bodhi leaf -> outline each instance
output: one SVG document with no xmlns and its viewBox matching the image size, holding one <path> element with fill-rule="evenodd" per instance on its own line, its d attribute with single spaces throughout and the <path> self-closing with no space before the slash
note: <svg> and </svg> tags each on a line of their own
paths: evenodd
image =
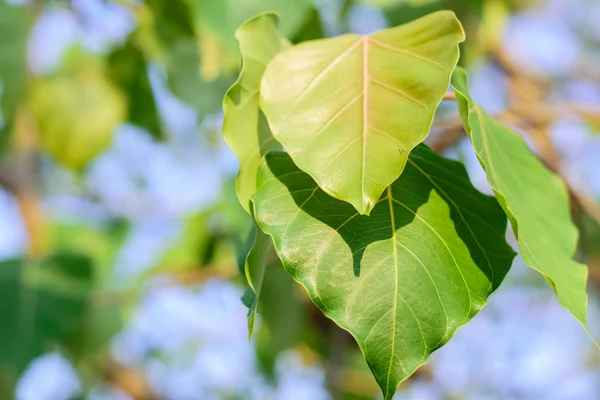
<svg viewBox="0 0 600 400">
<path fill-rule="evenodd" d="M 473 188 L 463 167 L 457 162 L 445 160 L 423 145 L 413 149 L 403 174 L 386 191 L 368 216 L 360 215 L 350 204 L 333 198 L 320 189 L 311 177 L 297 168 L 286 153 L 268 153 L 261 167 L 258 178 L 259 187 L 254 198 L 255 214 L 258 225 L 273 238 L 276 250 L 288 272 L 305 287 L 314 303 L 330 318 L 355 337 L 386 399 L 391 399 L 398 384 L 426 362 L 431 352 L 445 344 L 459 327 L 467 323 L 483 306 L 488 295 L 499 285 L 509 268 L 515 254 L 505 242 L 506 218 L 496 200 L 481 194 Z"/>
<path fill-rule="evenodd" d="M 511 222 L 518 241 L 520 253 L 525 263 L 542 274 L 556 293 L 561 304 L 568 310 L 585 326 L 586 322 L 587 296 L 585 289 L 587 276 L 587 267 L 573 260 L 578 236 L 577 229 L 570 219 L 568 194 L 565 185 L 560 178 L 549 171 L 527 147 L 522 137 L 488 115 L 474 102 L 469 95 L 466 72 L 458 68 L 452 83 L 459 102 L 461 118 L 482 166 L 486 170 L 487 179 L 503 207 Z"/>
<path fill-rule="evenodd" d="M 261 106 L 268 120 L 274 136 L 285 148 L 298 167 L 312 176 L 323 190 L 335 198 L 349 202 L 362 214 L 368 215 L 385 189 L 401 175 L 411 150 L 425 138 L 430 128 L 435 110 L 447 90 L 452 72 L 459 58 L 458 44 L 464 40 L 464 31 L 452 11 L 440 11 L 406 24 L 367 36 L 345 35 L 334 38 L 302 43 L 278 54 L 268 66 L 261 84 Z"/>
<path fill-rule="evenodd" d="M 236 155 L 241 163 L 237 179 L 237 195 L 243 207 L 249 212 L 249 201 L 256 188 L 256 176 L 261 157 L 268 151 L 281 149 L 280 145 L 275 141 L 264 118 L 259 109 L 259 96 L 260 82 L 267 64 L 278 52 L 290 46 L 289 41 L 277 30 L 277 17 L 272 14 L 263 14 L 246 22 L 237 30 L 236 35 L 239 42 L 243 61 L 242 71 L 238 79 L 226 94 L 223 103 L 224 116 L 223 131 L 224 140 Z"/>
</svg>

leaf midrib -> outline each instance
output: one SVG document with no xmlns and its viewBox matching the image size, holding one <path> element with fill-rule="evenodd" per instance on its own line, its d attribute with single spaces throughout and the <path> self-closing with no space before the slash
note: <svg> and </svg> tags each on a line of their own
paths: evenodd
<svg viewBox="0 0 600 400">
<path fill-rule="evenodd" d="M 362 112 L 363 116 L 362 137 L 361 174 L 359 185 L 363 206 L 369 203 L 368 195 L 365 191 L 365 184 L 367 176 L 366 171 L 367 137 L 370 129 L 389 138 L 404 146 L 399 140 L 389 133 L 380 130 L 370 126 L 368 109 L 369 99 L 369 84 L 376 84 L 399 95 L 420 106 L 428 113 L 430 109 L 421 101 L 415 98 L 401 89 L 372 78 L 369 69 L 369 52 L 371 43 L 389 51 L 403 54 L 410 57 L 433 65 L 448 73 L 447 69 L 436 61 L 413 52 L 409 50 L 384 43 L 370 35 L 361 35 L 358 39 L 326 65 L 309 83 L 303 90 L 285 114 L 283 119 L 293 112 L 297 106 L 313 88 L 345 58 L 360 46 L 362 47 L 362 91 L 354 97 L 320 128 L 313 135 L 315 137 L 329 126 L 355 101 L 362 97 Z M 356 142 L 357 138 L 349 143 L 340 153 Z M 334 161 L 332 159 L 328 165 Z"/>
</svg>

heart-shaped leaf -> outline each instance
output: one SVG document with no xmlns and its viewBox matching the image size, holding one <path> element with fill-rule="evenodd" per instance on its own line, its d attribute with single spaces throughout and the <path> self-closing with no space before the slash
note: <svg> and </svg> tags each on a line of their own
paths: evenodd
<svg viewBox="0 0 600 400">
<path fill-rule="evenodd" d="M 299 168 L 311 175 L 325 192 L 336 198 L 349 202 L 362 214 L 368 214 L 386 188 L 400 176 L 411 150 L 425 138 L 430 128 L 435 110 L 448 88 L 450 77 L 459 57 L 458 44 L 464 40 L 464 31 L 452 11 L 440 11 L 400 26 L 367 36 L 345 35 L 330 39 L 302 43 L 278 54 L 268 66 L 261 83 L 261 106 L 269 122 L 274 136 L 284 147 Z"/>
<path fill-rule="evenodd" d="M 573 260 L 578 238 L 577 229 L 570 219 L 568 194 L 565 185 L 560 178 L 549 171 L 528 148 L 521 136 L 489 116 L 471 99 L 468 88 L 466 71 L 458 67 L 452 83 L 460 106 L 461 118 L 482 166 L 486 170 L 487 179 L 503 207 L 512 224 L 523 260 L 532 268 L 542 273 L 556 293 L 561 304 L 568 310 L 585 326 L 586 322 L 587 296 L 586 291 L 587 267 Z"/>
<path fill-rule="evenodd" d="M 239 42 L 243 61 L 242 71 L 238 79 L 226 94 L 223 103 L 224 116 L 223 131 L 224 140 L 239 159 L 240 167 L 237 179 L 237 195 L 243 207 L 249 212 L 249 201 L 256 188 L 256 176 L 261 157 L 268 151 L 281 149 L 280 145 L 275 141 L 266 122 L 259 109 L 259 96 L 260 82 L 267 64 L 279 51 L 290 46 L 289 41 L 277 30 L 277 17 L 272 14 L 263 14 L 245 23 L 238 29 L 236 36 Z"/>
<path fill-rule="evenodd" d="M 310 176 L 298 169 L 286 153 L 268 153 L 259 171 L 257 192 L 254 198 L 255 217 L 262 230 L 273 237 L 277 252 L 288 272 L 305 287 L 314 303 L 330 318 L 355 337 L 386 399 L 391 399 L 398 384 L 427 360 L 430 353 L 447 342 L 456 330 L 470 320 L 483 306 L 488 295 L 499 285 L 509 268 L 514 254 L 505 241 L 506 217 L 495 199 L 483 195 L 473 188 L 463 167 L 457 162 L 445 160 L 422 144 L 412 152 L 402 176 L 390 186 L 375 206 L 370 216 L 361 215 L 349 204 L 334 198 L 323 192 Z"/>
</svg>

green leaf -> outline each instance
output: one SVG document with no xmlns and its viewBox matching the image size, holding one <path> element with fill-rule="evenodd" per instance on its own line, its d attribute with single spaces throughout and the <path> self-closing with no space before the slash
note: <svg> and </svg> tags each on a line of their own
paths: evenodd
<svg viewBox="0 0 600 400">
<path fill-rule="evenodd" d="M 314 303 L 330 318 L 355 337 L 386 399 L 391 398 L 398 384 L 426 362 L 431 352 L 445 344 L 459 327 L 467 323 L 483 306 L 488 295 L 499 285 L 509 268 L 514 254 L 505 241 L 506 217 L 495 199 L 482 195 L 473 188 L 463 167 L 457 162 L 445 160 L 423 145 L 415 148 L 401 177 L 390 186 L 374 208 L 370 216 L 361 215 L 349 204 L 331 197 L 321 190 L 309 175 L 299 170 L 286 153 L 268 153 L 259 171 L 259 187 L 254 198 L 256 221 L 263 231 L 273 237 L 276 250 L 288 272 L 305 287 Z"/>
<path fill-rule="evenodd" d="M 362 214 L 368 215 L 385 189 L 400 176 L 412 149 L 426 138 L 435 110 L 447 90 L 452 72 L 459 58 L 458 44 L 465 39 L 460 23 L 452 12 L 444 11 L 434 13 L 405 25 L 382 31 L 369 36 L 345 35 L 336 38 L 302 43 L 278 54 L 268 66 L 261 83 L 261 106 L 268 120 L 274 136 L 285 148 L 299 168 L 311 175 L 325 192 L 336 198 L 349 202 Z"/>
<path fill-rule="evenodd" d="M 237 195 L 243 207 L 249 212 L 249 201 L 256 189 L 256 176 L 262 155 L 269 151 L 282 149 L 280 145 L 275 141 L 265 120 L 259 110 L 259 94 L 260 82 L 267 64 L 278 52 L 290 46 L 289 42 L 277 29 L 277 17 L 272 14 L 264 14 L 248 21 L 240 27 L 236 33 L 240 46 L 243 62 L 242 70 L 238 79 L 225 96 L 223 103 L 224 116 L 223 129 L 223 135 L 226 142 L 239 159 L 240 167 L 237 179 Z"/>
<path fill-rule="evenodd" d="M 11 5 L 5 2 L 0 2 L 0 85 L 1 89 L 0 104 L 2 119 L 0 126 L 0 143 L 5 144 L 11 128 L 19 103 L 25 95 L 27 74 L 26 57 L 27 29 L 29 20 L 27 7 Z"/>
<path fill-rule="evenodd" d="M 459 103 L 462 120 L 481 164 L 486 171 L 487 179 L 512 224 L 518 242 L 520 253 L 525 263 L 542 274 L 557 294 L 560 304 L 570 311 L 576 319 L 586 326 L 587 295 L 585 290 L 588 267 L 572 260 L 577 244 L 578 232 L 570 217 L 568 193 L 565 185 L 560 178 L 549 171 L 528 148 L 521 136 L 489 116 L 471 99 L 468 89 L 466 72 L 460 67 L 455 73 L 453 84 Z"/>
<path fill-rule="evenodd" d="M 11 260 L 0 263 L 0 316 L 3 326 L 0 330 L 0 362 L 3 370 L 14 375 L 20 373 L 32 359 L 57 344 L 68 344 L 70 338 L 81 325 L 86 314 L 91 286 L 93 282 L 93 265 L 87 257 L 73 253 L 60 253 L 39 264 L 27 263 L 22 260 Z"/>
<path fill-rule="evenodd" d="M 109 75 L 112 81 L 127 95 L 128 109 L 128 121 L 145 129 L 155 138 L 159 140 L 164 139 L 163 130 L 161 122 L 148 76 L 146 61 L 143 53 L 130 39 L 120 48 L 112 52 L 108 57 Z"/>
<path fill-rule="evenodd" d="M 246 300 L 249 309 L 247 317 L 248 321 L 249 339 L 251 339 L 254 332 L 254 328 L 263 285 L 269 255 L 272 250 L 272 241 L 270 237 L 264 233 L 260 228 L 255 226 L 253 233 L 254 238 L 253 245 L 249 252 L 245 262 L 245 273 L 247 281 L 252 292 L 247 292 Z"/>
</svg>

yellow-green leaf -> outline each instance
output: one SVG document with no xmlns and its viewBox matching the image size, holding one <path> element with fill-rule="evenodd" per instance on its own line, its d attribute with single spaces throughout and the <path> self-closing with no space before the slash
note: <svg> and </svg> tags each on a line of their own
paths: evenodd
<svg viewBox="0 0 600 400">
<path fill-rule="evenodd" d="M 32 88 L 31 101 L 38 125 L 41 147 L 67 168 L 81 169 L 111 143 L 113 132 L 118 125 L 126 119 L 127 106 L 124 94 L 99 71 L 93 68 L 74 72 L 70 72 L 47 78 L 36 83 Z"/>
<path fill-rule="evenodd" d="M 334 38 L 302 43 L 278 54 L 268 66 L 261 83 L 261 106 L 268 120 L 274 136 L 285 148 L 298 167 L 313 177 L 322 189 L 333 197 L 349 202 L 362 214 L 369 214 L 384 190 L 399 177 L 403 170 L 410 151 L 426 137 L 436 108 L 447 90 L 452 72 L 459 58 L 458 44 L 464 40 L 464 31 L 453 12 L 440 11 L 406 24 L 367 36 L 345 35 Z"/>
</svg>

